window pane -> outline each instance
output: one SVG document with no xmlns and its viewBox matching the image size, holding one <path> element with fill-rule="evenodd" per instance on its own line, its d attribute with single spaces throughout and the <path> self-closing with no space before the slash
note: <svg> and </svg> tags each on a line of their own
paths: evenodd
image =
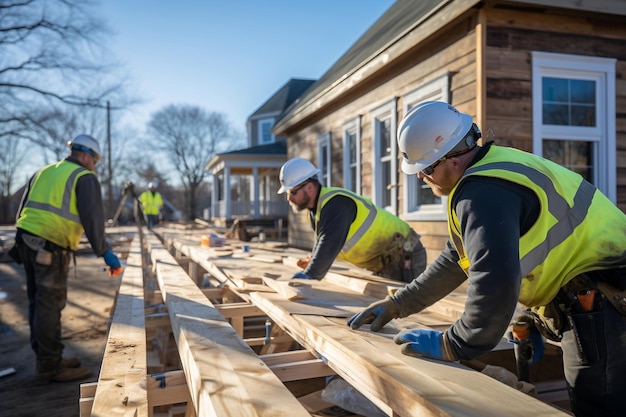
<svg viewBox="0 0 626 417">
<path fill-rule="evenodd" d="M 594 183 L 594 172 L 592 164 L 594 156 L 594 146 L 593 142 L 579 141 L 553 140 L 543 140 L 543 156 L 573 171 L 578 173 L 588 181 Z"/>
<path fill-rule="evenodd" d="M 380 127 L 380 153 L 381 157 L 387 156 L 391 155 L 392 151 L 391 146 L 390 123 L 390 119 L 386 119 L 379 123 Z"/>
<path fill-rule="evenodd" d="M 565 105 L 559 105 L 545 104 L 544 102 L 543 109 L 543 123 L 551 125 L 567 125 L 569 120 L 568 115 L 568 107 Z"/>
<path fill-rule="evenodd" d="M 391 198 L 391 189 L 387 185 L 391 184 L 391 161 L 386 161 L 381 164 L 382 166 L 382 173 L 383 179 L 382 177 L 383 190 L 382 207 L 387 207 L 392 205 Z"/>
<path fill-rule="evenodd" d="M 571 102 L 578 103 L 595 104 L 595 82 L 586 80 L 571 80 Z"/>
<path fill-rule="evenodd" d="M 568 102 L 568 95 L 567 80 L 554 78 L 544 77 L 543 80 L 543 102 Z"/>
<path fill-rule="evenodd" d="M 356 137 L 356 133 L 352 133 L 349 135 L 349 139 L 350 155 L 349 153 L 350 164 L 352 164 L 356 163 L 357 159 L 357 148 Z"/>
</svg>

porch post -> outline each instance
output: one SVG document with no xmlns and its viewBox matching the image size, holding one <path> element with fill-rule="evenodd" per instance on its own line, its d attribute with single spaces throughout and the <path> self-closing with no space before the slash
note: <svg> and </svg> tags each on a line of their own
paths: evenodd
<svg viewBox="0 0 626 417">
<path fill-rule="evenodd" d="M 253 182 L 252 186 L 253 194 L 254 214 L 254 218 L 256 219 L 260 218 L 260 214 L 259 187 L 259 180 L 258 167 L 253 167 Z"/>
<path fill-rule="evenodd" d="M 224 217 L 225 221 L 231 220 L 231 191 L 230 193 L 231 187 L 231 174 L 229 165 L 225 165 L 224 172 L 224 192 L 225 210 Z"/>
</svg>

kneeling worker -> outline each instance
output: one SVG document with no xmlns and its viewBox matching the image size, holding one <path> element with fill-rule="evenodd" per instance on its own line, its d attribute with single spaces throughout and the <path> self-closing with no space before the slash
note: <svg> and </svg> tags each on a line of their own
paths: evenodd
<svg viewBox="0 0 626 417">
<path fill-rule="evenodd" d="M 330 268 L 336 258 L 373 272 L 379 276 L 400 281 L 409 282 L 426 268 L 426 252 L 420 241 L 420 237 L 407 223 L 383 209 L 375 205 L 372 201 L 346 189 L 331 187 L 323 187 L 318 180 L 319 169 L 306 159 L 294 157 L 283 165 L 280 172 L 281 187 L 277 193 L 286 193 L 289 203 L 295 211 L 309 210 L 311 225 L 316 234 L 316 239 L 309 262 L 301 264 L 305 271 L 296 273 L 292 278 L 322 279 Z"/>
</svg>

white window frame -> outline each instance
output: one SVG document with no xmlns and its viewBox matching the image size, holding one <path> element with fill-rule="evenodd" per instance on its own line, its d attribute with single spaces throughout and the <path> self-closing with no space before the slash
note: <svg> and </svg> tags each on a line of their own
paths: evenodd
<svg viewBox="0 0 626 417">
<path fill-rule="evenodd" d="M 320 170 L 319 177 L 319 181 L 323 186 L 330 187 L 332 183 L 331 172 L 332 172 L 331 165 L 331 135 L 329 131 L 318 136 L 317 150 L 318 158 L 318 167 Z M 325 148 L 326 152 L 323 152 Z"/>
<path fill-rule="evenodd" d="M 361 120 L 360 116 L 358 116 L 343 125 L 343 164 L 344 184 L 344 188 L 352 190 L 358 194 L 361 194 Z M 352 180 L 350 175 L 351 171 L 350 154 L 350 136 L 354 134 L 356 137 L 356 160 L 355 164 L 356 172 L 356 184 L 352 184 Z"/>
<path fill-rule="evenodd" d="M 401 218 L 407 221 L 434 221 L 447 220 L 447 208 L 448 200 L 447 196 L 442 196 L 440 204 L 432 204 L 418 205 L 418 179 L 416 174 L 409 175 L 404 174 L 403 203 Z M 426 101 L 443 101 L 449 103 L 449 83 L 450 75 L 447 71 L 446 73 L 436 78 L 431 80 L 403 96 L 403 114 L 406 115 L 409 109 L 421 102 Z"/>
<path fill-rule="evenodd" d="M 595 186 L 605 194 L 612 201 L 616 204 L 616 132 L 615 73 L 616 59 L 566 54 L 551 53 L 532 51 L 532 93 L 533 115 L 533 153 L 542 156 L 544 138 L 556 140 L 582 141 L 594 143 L 594 158 L 592 162 L 595 175 Z M 543 125 L 542 98 L 542 77 L 549 77 L 584 80 L 591 80 L 596 82 L 596 127 L 566 126 Z"/>
<path fill-rule="evenodd" d="M 274 118 L 265 118 L 257 120 L 257 141 L 258 145 L 269 144 L 275 142 L 275 137 L 271 129 L 273 126 L 275 121 Z M 264 140 L 263 129 L 263 124 L 270 124 L 270 140 Z"/>
<path fill-rule="evenodd" d="M 396 137 L 397 125 L 397 96 L 382 105 L 381 105 L 370 110 L 372 130 L 372 171 L 373 175 L 372 194 L 372 201 L 377 205 L 396 215 L 398 211 L 397 180 L 398 180 L 398 161 L 397 157 L 398 153 Z M 390 121 L 391 155 L 388 157 L 390 162 L 390 172 L 391 184 L 383 184 L 383 179 L 382 172 L 380 168 L 381 157 L 380 152 L 380 134 L 379 130 L 380 124 L 389 118 Z M 384 207 L 382 199 L 384 191 L 384 187 L 390 187 L 391 195 L 391 206 Z"/>
</svg>

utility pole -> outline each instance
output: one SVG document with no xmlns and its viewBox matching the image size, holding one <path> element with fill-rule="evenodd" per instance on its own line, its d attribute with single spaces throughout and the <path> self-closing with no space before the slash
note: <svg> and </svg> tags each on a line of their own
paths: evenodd
<svg viewBox="0 0 626 417">
<path fill-rule="evenodd" d="M 110 103 L 111 102 L 107 101 L 107 149 L 108 155 L 107 159 L 108 167 L 107 183 L 108 195 L 108 217 L 112 215 L 113 211 L 113 200 L 112 177 L 112 165 L 111 142 L 111 138 L 110 127 L 111 123 L 110 116 Z"/>
</svg>

